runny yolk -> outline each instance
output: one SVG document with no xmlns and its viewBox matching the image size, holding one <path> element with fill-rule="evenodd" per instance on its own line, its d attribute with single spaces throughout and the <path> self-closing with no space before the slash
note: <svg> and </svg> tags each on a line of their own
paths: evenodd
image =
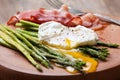
<svg viewBox="0 0 120 80">
<path fill-rule="evenodd" d="M 71 42 L 67 37 L 66 40 L 65 40 L 68 47 L 69 50 L 70 48 Z"/>
<path fill-rule="evenodd" d="M 89 64 L 87 65 L 85 65 L 87 66 L 83 68 L 83 70 L 89 73 L 90 72 L 95 72 L 97 68 L 98 62 L 94 59 L 87 55 L 85 55 L 80 52 L 79 52 L 67 51 L 69 52 L 65 52 L 65 53 L 70 55 L 74 57 L 75 58 L 80 59 L 85 62 Z"/>
</svg>

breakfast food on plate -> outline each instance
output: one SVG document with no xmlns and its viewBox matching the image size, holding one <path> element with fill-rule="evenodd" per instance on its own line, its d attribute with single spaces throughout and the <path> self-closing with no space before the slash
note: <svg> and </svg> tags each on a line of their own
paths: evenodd
<svg viewBox="0 0 120 80">
<path fill-rule="evenodd" d="M 53 9 L 55 10 L 47 10 L 43 8 L 41 8 L 38 10 L 32 10 L 19 13 L 14 16 L 13 15 L 7 23 L 10 27 L 4 25 L 0 25 L 0 44 L 2 45 L 21 52 L 39 71 L 42 71 L 42 69 L 38 62 L 40 62 L 44 67 L 53 69 L 53 64 L 59 67 L 64 68 L 69 72 L 74 73 L 79 73 L 77 72 L 85 73 L 94 72 L 99 64 L 97 59 L 104 61 L 105 61 L 109 53 L 108 49 L 105 47 L 117 48 L 120 46 L 116 44 L 111 44 L 105 43 L 100 41 L 99 37 L 95 31 L 103 28 L 107 26 L 109 24 L 103 21 L 102 21 L 94 15 L 91 13 L 87 13 L 81 16 L 75 15 L 76 14 L 71 14 L 68 9 L 67 6 L 62 6 L 59 10 Z M 16 28 L 14 29 L 10 28 L 12 27 Z"/>
<path fill-rule="evenodd" d="M 79 46 L 90 45 L 95 45 L 98 39 L 98 37 L 96 33 L 94 31 L 83 26 L 77 25 L 79 26 L 73 27 L 67 27 L 63 25 L 60 23 L 52 21 L 48 22 L 46 22 L 42 24 L 39 26 L 38 35 L 40 41 L 44 41 L 44 42 L 48 43 L 48 44 L 53 46 L 62 48 L 67 49 L 75 48 Z"/>
</svg>

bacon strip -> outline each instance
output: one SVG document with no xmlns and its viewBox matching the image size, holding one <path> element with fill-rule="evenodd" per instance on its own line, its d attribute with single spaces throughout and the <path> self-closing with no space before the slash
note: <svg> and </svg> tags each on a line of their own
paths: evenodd
<svg viewBox="0 0 120 80">
<path fill-rule="evenodd" d="M 14 25 L 22 19 L 25 20 L 37 23 L 39 24 L 50 21 L 54 21 L 59 22 L 69 27 L 73 27 L 77 25 L 81 25 L 85 26 L 89 28 L 95 29 L 96 30 L 101 28 L 105 25 L 102 23 L 101 23 L 100 19 L 96 17 L 96 16 L 91 13 L 88 13 L 80 17 L 76 15 L 70 13 L 68 7 L 65 5 L 63 5 L 59 10 L 53 9 L 55 10 L 47 10 L 43 8 L 41 8 L 38 10 L 32 10 L 23 12 L 11 17 L 9 21 L 6 23 L 9 25 Z"/>
</svg>

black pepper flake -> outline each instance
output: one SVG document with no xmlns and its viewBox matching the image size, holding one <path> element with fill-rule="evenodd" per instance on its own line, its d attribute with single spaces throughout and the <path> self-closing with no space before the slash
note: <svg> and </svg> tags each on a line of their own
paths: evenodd
<svg viewBox="0 0 120 80">
<path fill-rule="evenodd" d="M 69 35 L 69 33 L 66 34 Z"/>
<path fill-rule="evenodd" d="M 63 32 L 63 29 L 60 31 Z"/>
</svg>

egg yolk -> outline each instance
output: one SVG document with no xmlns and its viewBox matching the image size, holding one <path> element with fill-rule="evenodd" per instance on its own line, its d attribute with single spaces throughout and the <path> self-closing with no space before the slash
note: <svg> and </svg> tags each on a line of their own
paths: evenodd
<svg viewBox="0 0 120 80">
<path fill-rule="evenodd" d="M 52 48 L 57 51 L 63 53 L 61 54 L 66 54 L 72 56 L 73 58 L 80 59 L 82 61 L 86 62 L 86 66 L 84 67 L 83 68 L 84 71 L 88 73 L 93 72 L 95 72 L 97 68 L 98 64 L 98 61 L 88 55 L 85 54 L 81 52 L 79 52 L 72 50 L 65 50 L 57 48 L 52 47 L 50 48 Z M 76 70 L 70 71 L 66 69 L 68 72 L 73 73 L 73 74 L 79 72 Z M 70 40 L 66 38 L 66 42 L 68 45 L 69 47 L 70 44 Z M 49 45 L 46 46 L 48 46 L 51 47 Z"/>
<path fill-rule="evenodd" d="M 66 40 L 65 40 L 68 47 L 69 50 L 70 48 L 71 42 L 67 37 Z"/>
<path fill-rule="evenodd" d="M 65 52 L 65 53 L 70 55 L 77 59 L 80 59 L 85 62 L 89 64 L 85 66 L 87 67 L 84 67 L 83 70 L 89 73 L 90 72 L 95 72 L 97 68 L 98 62 L 94 59 L 87 55 L 82 54 L 84 53 L 72 51 L 67 51 L 69 52 Z M 85 70 L 85 68 L 86 68 L 86 69 Z"/>
</svg>

